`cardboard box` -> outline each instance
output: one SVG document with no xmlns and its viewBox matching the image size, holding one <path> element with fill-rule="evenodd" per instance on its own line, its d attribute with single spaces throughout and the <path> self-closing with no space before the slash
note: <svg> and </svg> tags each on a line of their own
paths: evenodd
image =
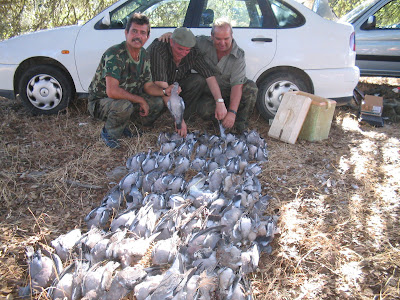
<svg viewBox="0 0 400 300">
<path fill-rule="evenodd" d="M 382 97 L 369 95 L 365 95 L 363 102 L 362 100 L 361 110 L 361 114 L 367 115 L 380 116 L 382 115 L 383 107 L 383 99 Z"/>
</svg>

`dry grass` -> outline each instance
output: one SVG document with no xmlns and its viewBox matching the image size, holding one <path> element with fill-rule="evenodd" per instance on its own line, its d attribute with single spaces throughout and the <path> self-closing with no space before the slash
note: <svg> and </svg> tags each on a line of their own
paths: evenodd
<svg viewBox="0 0 400 300">
<path fill-rule="evenodd" d="M 270 159 L 260 177 L 265 192 L 273 197 L 268 210 L 279 215 L 280 234 L 274 241 L 272 255 L 263 255 L 258 270 L 252 277 L 255 299 L 399 299 L 400 241 L 399 237 L 400 123 L 387 124 L 381 129 L 358 123 L 354 110 L 343 108 L 336 110 L 329 138 L 320 142 L 299 141 L 293 146 L 268 137 L 269 124 L 255 112 L 250 127 L 258 130 L 267 141 Z M 24 251 L 27 245 L 47 247 L 52 239 L 77 227 L 86 228 L 83 219 L 90 210 L 98 205 L 106 192 L 121 178 L 122 174 L 111 172 L 123 164 L 130 155 L 149 148 L 157 149 L 156 141 L 159 131 L 172 131 L 172 121 L 167 115 L 141 137 L 124 141 L 120 149 L 110 150 L 98 139 L 102 123 L 89 117 L 83 100 L 74 102 L 66 113 L 55 116 L 28 117 L 20 103 L 0 99 L 0 198 L 0 237 L 0 297 L 17 298 L 17 286 L 26 286 L 28 277 Z M 199 122 L 200 130 L 212 131 L 210 124 Z M 365 90 L 370 84 L 367 79 L 359 85 Z M 390 82 L 382 82 L 390 88 Z M 190 129 L 195 130 L 193 122 Z"/>
</svg>

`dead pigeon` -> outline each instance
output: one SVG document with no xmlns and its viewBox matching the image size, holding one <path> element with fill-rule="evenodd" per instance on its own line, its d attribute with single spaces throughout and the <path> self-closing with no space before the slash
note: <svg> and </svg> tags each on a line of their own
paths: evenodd
<svg viewBox="0 0 400 300">
<path fill-rule="evenodd" d="M 164 277 L 164 275 L 158 274 L 160 275 L 148 276 L 140 283 L 135 286 L 134 290 L 134 294 L 136 298 L 136 300 L 145 300 L 160 284 Z"/>
<path fill-rule="evenodd" d="M 157 153 L 152 153 L 152 152 L 149 148 L 149 150 L 145 158 L 142 163 L 142 169 L 144 173 L 144 174 L 148 174 L 150 172 L 155 169 Z"/>
<path fill-rule="evenodd" d="M 126 267 L 121 270 L 117 271 L 112 280 L 108 290 L 107 291 L 105 299 L 113 300 L 117 299 L 121 299 L 127 295 L 131 291 L 133 291 L 136 285 L 143 281 L 147 274 L 144 269 L 140 266 L 135 266 L 133 267 Z"/>
<path fill-rule="evenodd" d="M 140 152 L 128 158 L 126 164 L 127 169 L 132 172 L 136 172 L 141 170 L 141 167 L 143 162 L 146 157 L 146 153 L 142 152 Z"/>
<path fill-rule="evenodd" d="M 177 254 L 178 250 L 179 244 L 180 239 L 178 235 L 178 232 L 175 232 L 171 238 L 163 240 L 159 240 L 154 247 L 152 251 L 152 263 L 155 265 L 159 265 L 168 264 L 172 263 Z"/>
<path fill-rule="evenodd" d="M 69 257 L 72 250 L 75 245 L 79 240 L 80 239 L 82 234 L 80 229 L 74 229 L 67 233 L 68 234 L 61 235 L 51 242 L 51 246 L 55 249 L 57 254 L 60 258 L 61 260 L 65 262 Z"/>
<path fill-rule="evenodd" d="M 171 152 L 166 154 L 159 154 L 157 158 L 156 159 L 156 163 L 155 168 L 157 168 L 165 172 L 170 170 L 172 167 L 173 160 Z"/>
<path fill-rule="evenodd" d="M 142 175 L 140 171 L 135 171 L 129 173 L 122 178 L 119 183 L 120 190 L 123 192 L 125 197 L 127 198 L 133 187 L 135 187 L 140 188 L 141 186 Z"/>
<path fill-rule="evenodd" d="M 174 163 L 175 167 L 174 172 L 175 175 L 184 175 L 189 168 L 190 164 L 190 160 L 185 156 L 179 156 L 175 159 Z"/>
<path fill-rule="evenodd" d="M 82 293 L 85 298 L 94 298 L 98 299 L 104 297 L 106 291 L 110 288 L 112 277 L 113 272 L 121 265 L 117 262 L 111 261 L 105 262 L 107 263 L 101 262 L 96 264 L 90 267 L 90 268 L 85 275 L 82 285 Z"/>
<path fill-rule="evenodd" d="M 234 271 L 230 268 L 227 267 L 220 269 L 218 273 L 219 279 L 219 290 L 220 294 L 224 299 L 227 298 L 227 297 L 229 290 L 233 283 L 235 276 Z"/>
<path fill-rule="evenodd" d="M 161 154 L 166 155 L 173 152 L 175 149 L 177 145 L 178 144 L 174 141 L 166 141 L 160 145 L 160 153 L 163 153 Z"/>
<path fill-rule="evenodd" d="M 171 91 L 171 95 L 169 100 L 168 101 L 167 106 L 168 108 L 175 120 L 176 126 L 177 129 L 181 129 L 181 125 L 182 123 L 185 106 L 183 99 L 179 96 L 178 91 L 179 84 L 176 82 L 174 82 L 174 85 Z"/>
<path fill-rule="evenodd" d="M 71 299 L 72 297 L 73 286 L 74 274 L 73 270 L 75 266 L 75 263 L 73 263 L 63 270 L 63 271 L 53 282 L 51 287 L 49 289 L 47 294 L 49 299 Z"/>
<path fill-rule="evenodd" d="M 84 219 L 87 224 L 87 227 L 90 229 L 92 226 L 101 228 L 105 228 L 112 214 L 112 209 L 108 208 L 105 205 L 94 208 Z"/>
<path fill-rule="evenodd" d="M 196 149 L 195 157 L 197 158 L 201 158 L 205 159 L 208 155 L 209 148 L 208 147 L 206 144 L 199 144 Z"/>
<path fill-rule="evenodd" d="M 27 246 L 26 253 L 28 260 L 29 273 L 31 281 L 27 287 L 20 289 L 20 296 L 24 297 L 29 296 L 31 292 L 38 293 L 42 292 L 50 286 L 57 275 L 61 273 L 62 264 L 60 259 L 57 255 L 53 255 L 57 259 L 53 261 L 52 255 L 47 251 L 43 250 L 47 255 L 43 255 L 41 248 L 35 252 L 32 246 Z M 59 269 L 59 272 L 56 270 Z"/>
<path fill-rule="evenodd" d="M 114 246 L 111 253 L 108 254 L 111 259 L 117 259 L 120 261 L 123 268 L 130 266 L 132 266 L 138 262 L 148 250 L 150 245 L 159 234 L 160 233 L 156 233 L 148 238 L 138 238 L 140 239 L 132 238 L 125 238 Z"/>
<path fill-rule="evenodd" d="M 260 254 L 257 244 L 254 244 L 248 251 L 244 252 L 241 253 L 241 269 L 244 274 L 247 274 L 256 271 L 259 262 Z"/>
</svg>

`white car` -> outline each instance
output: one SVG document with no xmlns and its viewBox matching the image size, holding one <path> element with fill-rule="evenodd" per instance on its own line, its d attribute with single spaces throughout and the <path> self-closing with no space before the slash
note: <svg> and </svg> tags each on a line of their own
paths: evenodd
<svg viewBox="0 0 400 300">
<path fill-rule="evenodd" d="M 355 65 L 355 39 L 353 26 L 347 23 L 339 23 L 325 19 L 303 5 L 293 0 L 207 0 L 120 0 L 83 25 L 77 25 L 36 32 L 19 36 L 0 42 L 0 95 L 12 98 L 18 94 L 34 114 L 52 114 L 64 109 L 75 96 L 85 95 L 103 53 L 107 48 L 124 40 L 124 27 L 129 16 L 134 12 L 142 12 L 149 17 L 152 25 L 151 34 L 146 46 L 163 33 L 171 31 L 176 27 L 184 26 L 190 28 L 195 35 L 210 35 L 211 22 L 220 17 L 227 17 L 232 21 L 234 38 L 246 54 L 247 77 L 255 81 L 259 88 L 257 106 L 261 114 L 267 119 L 274 117 L 284 93 L 290 90 L 300 90 L 345 103 L 352 99 L 353 91 L 359 80 L 359 70 Z"/>
</svg>

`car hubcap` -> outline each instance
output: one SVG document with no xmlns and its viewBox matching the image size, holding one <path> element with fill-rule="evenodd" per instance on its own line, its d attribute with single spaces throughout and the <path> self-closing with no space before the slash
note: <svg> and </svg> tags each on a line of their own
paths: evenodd
<svg viewBox="0 0 400 300">
<path fill-rule="evenodd" d="M 282 100 L 284 93 L 291 91 L 298 91 L 299 89 L 294 83 L 286 80 L 281 80 L 283 81 L 278 81 L 273 83 L 267 90 L 265 96 L 265 101 L 266 107 L 269 111 L 275 115 Z"/>
<path fill-rule="evenodd" d="M 53 77 L 49 75 L 44 74 L 40 74 L 35 76 L 28 82 L 27 89 L 27 96 L 32 105 L 42 110 L 49 110 L 59 105 L 62 99 L 62 88 L 60 83 Z"/>
</svg>

